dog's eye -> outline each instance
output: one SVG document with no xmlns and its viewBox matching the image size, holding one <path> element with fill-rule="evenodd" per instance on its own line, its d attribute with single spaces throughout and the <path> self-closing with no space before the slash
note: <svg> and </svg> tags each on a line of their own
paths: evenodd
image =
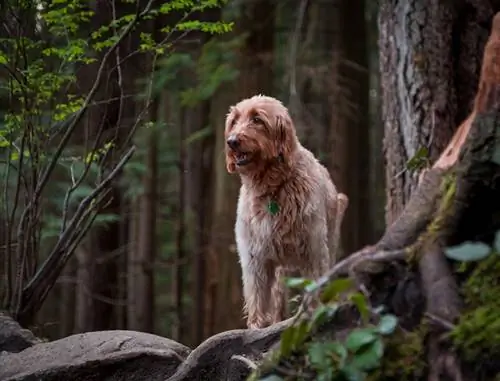
<svg viewBox="0 0 500 381">
<path fill-rule="evenodd" d="M 252 118 L 252 122 L 256 124 L 262 124 L 262 119 L 258 116 L 253 116 Z"/>
</svg>

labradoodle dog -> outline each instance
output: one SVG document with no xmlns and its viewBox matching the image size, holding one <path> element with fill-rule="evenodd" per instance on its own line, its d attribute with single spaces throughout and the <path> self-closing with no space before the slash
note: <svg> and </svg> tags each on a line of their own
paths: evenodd
<svg viewBox="0 0 500 381">
<path fill-rule="evenodd" d="M 338 249 L 341 223 L 348 204 L 348 198 L 337 191 L 326 168 L 321 165 L 311 152 L 300 144 L 293 123 L 286 107 L 279 101 L 271 97 L 259 95 L 243 100 L 230 108 L 225 127 L 226 149 L 226 165 L 229 173 L 239 173 L 242 182 L 238 203 L 235 230 L 237 248 L 241 265 L 248 328 L 261 328 L 285 319 L 286 310 L 286 289 L 280 277 L 295 275 L 317 278 L 329 269 L 335 261 Z"/>
</svg>

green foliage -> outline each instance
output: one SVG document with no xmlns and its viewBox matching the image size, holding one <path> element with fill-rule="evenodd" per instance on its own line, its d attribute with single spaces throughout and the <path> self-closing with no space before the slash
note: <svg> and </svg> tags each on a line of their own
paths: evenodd
<svg viewBox="0 0 500 381">
<path fill-rule="evenodd" d="M 492 247 L 482 242 L 472 242 L 468 241 L 461 244 L 453 247 L 449 247 L 445 249 L 445 255 L 449 258 L 458 261 L 466 262 L 471 261 L 479 261 L 487 257 L 492 254 L 500 255 L 500 231 L 498 231 L 495 236 L 495 238 Z"/>
<path fill-rule="evenodd" d="M 426 327 L 422 325 L 412 332 L 401 330 L 396 331 L 393 335 L 387 337 L 384 354 L 380 366 L 369 374 L 368 380 L 373 381 L 410 381 L 420 379 L 426 373 L 427 360 L 425 354 L 425 348 L 424 339 L 426 336 Z"/>
<path fill-rule="evenodd" d="M 83 131 L 85 112 L 91 108 L 118 101 L 106 99 L 96 99 L 96 94 L 113 97 L 101 84 L 117 69 L 118 43 L 129 34 L 144 30 L 143 23 L 156 18 L 158 22 L 172 18 L 159 17 L 176 11 L 181 20 L 176 24 L 160 25 L 154 33 L 140 33 L 139 49 L 129 55 L 142 54 L 152 65 L 160 58 L 168 60 L 174 50 L 172 32 L 200 31 L 217 36 L 231 30 L 233 24 L 220 21 L 208 22 L 196 20 L 195 13 L 222 6 L 226 1 L 207 0 L 195 1 L 143 2 L 138 9 L 134 0 L 116 0 L 115 18 L 97 28 L 92 4 L 85 0 L 50 0 L 41 2 L 8 2 L 7 11 L 12 13 L 13 23 L 4 28 L 0 41 L 0 68 L 4 74 L 0 83 L 0 175 L 4 183 L 0 203 L 2 219 L 7 225 L 8 242 L 14 242 L 16 233 L 22 231 L 24 241 L 29 242 L 20 257 L 10 246 L 5 250 L 8 256 L 16 255 L 21 264 L 28 255 L 44 269 L 44 252 L 50 252 L 54 246 L 50 242 L 58 242 L 80 206 L 84 208 L 75 233 L 66 234 L 74 240 L 88 223 L 104 225 L 116 222 L 118 215 L 98 213 L 106 201 L 105 195 L 110 187 L 100 188 L 103 180 L 123 154 L 123 149 L 111 135 L 96 133 L 105 121 L 93 119 L 90 131 Z M 218 53 L 208 50 L 194 63 L 198 74 L 195 86 L 186 88 L 199 99 L 209 97 L 222 82 L 234 77 L 234 71 L 228 71 L 227 52 L 220 48 Z M 151 92 L 141 90 L 139 86 L 151 84 L 157 73 L 152 70 L 138 84 L 137 93 L 146 94 L 146 108 L 151 100 Z M 3 295 L 0 289 L 0 301 L 22 309 L 16 295 Z M 78 78 L 77 73 L 93 62 L 96 67 L 87 72 L 97 72 L 96 78 Z M 135 160 L 125 170 L 141 176 L 147 168 Z M 154 123 L 137 118 L 137 131 L 150 127 Z M 15 279 L 15 274 L 22 270 L 11 267 L 8 279 Z M 73 242 L 67 242 L 60 245 L 63 250 L 73 246 Z M 126 65 L 129 57 L 122 57 L 120 65 Z M 29 282 L 31 274 L 25 273 L 23 279 Z M 82 128 L 75 140 L 74 132 Z M 23 14 L 19 19 L 13 14 Z"/>
<path fill-rule="evenodd" d="M 362 319 L 362 325 L 350 331 L 344 339 L 333 338 L 329 339 L 317 333 L 320 328 L 333 319 L 341 306 L 347 303 L 355 306 L 361 315 L 368 314 L 370 310 L 367 299 L 362 294 L 355 291 L 353 282 L 348 278 L 333 280 L 318 295 L 321 302 L 311 315 L 304 319 L 300 320 L 282 333 L 279 350 L 274 356 L 276 362 L 301 354 L 305 359 L 306 366 L 310 369 L 302 373 L 310 375 L 306 379 L 310 379 L 326 381 L 343 380 L 365 380 L 371 372 L 381 366 L 386 348 L 386 337 L 393 335 L 397 327 L 397 318 L 389 314 L 378 314 L 378 323 L 374 324 L 369 321 L 368 316 Z M 286 280 L 286 284 L 290 287 L 306 290 L 317 290 L 317 285 L 312 280 L 301 278 L 291 278 Z M 275 371 L 270 376 L 264 367 L 261 379 L 258 371 L 250 377 L 254 380 L 266 380 L 277 376 Z M 294 379 L 301 379 L 298 373 Z M 315 372 L 312 379 L 311 372 Z"/>
<path fill-rule="evenodd" d="M 462 352 L 467 360 L 472 361 L 480 366 L 480 359 L 497 358 L 500 351 L 500 300 L 500 261 L 498 255 L 491 255 L 476 263 L 469 263 L 475 267 L 471 274 L 462 287 L 466 308 L 455 328 L 450 335 L 455 347 Z M 498 248 L 495 241 L 495 247 L 498 253 Z"/>
<path fill-rule="evenodd" d="M 411 172 L 414 172 L 420 170 L 425 167 L 429 164 L 429 159 L 428 157 L 429 155 L 427 147 L 421 146 L 417 151 L 413 157 L 408 160 L 406 164 L 406 168 Z"/>
<path fill-rule="evenodd" d="M 491 248 L 487 245 L 481 242 L 466 242 L 454 247 L 450 247 L 445 250 L 445 253 L 448 258 L 453 259 L 459 261 L 477 261 L 485 258 L 491 253 Z"/>
<path fill-rule="evenodd" d="M 203 45 L 200 55 L 197 57 L 187 53 L 173 53 L 165 59 L 160 62 L 160 67 L 156 74 L 156 78 L 154 82 L 154 86 L 155 91 L 159 91 L 167 87 L 178 93 L 182 105 L 189 106 L 193 106 L 204 100 L 208 99 L 225 83 L 233 81 L 237 77 L 238 72 L 233 65 L 235 58 L 236 51 L 243 41 L 241 37 L 236 37 L 229 39 L 212 38 Z"/>
</svg>

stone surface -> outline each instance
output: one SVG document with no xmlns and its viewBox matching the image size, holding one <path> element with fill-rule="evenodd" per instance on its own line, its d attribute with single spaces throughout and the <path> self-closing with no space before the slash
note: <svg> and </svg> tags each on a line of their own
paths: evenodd
<svg viewBox="0 0 500 381">
<path fill-rule="evenodd" d="M 14 353 L 19 352 L 35 344 L 41 343 L 41 340 L 35 337 L 31 331 L 24 329 L 14 320 L 8 315 L 0 311 L 0 353 L 5 351 Z"/>
<path fill-rule="evenodd" d="M 174 341 L 154 335 L 131 331 L 103 331 L 73 335 L 53 342 L 36 344 L 18 353 L 5 353 L 0 356 L 0 381 L 29 381 L 33 380 L 54 381 L 70 380 L 75 381 L 102 381 L 165 380 L 173 374 L 179 365 L 189 353 L 190 349 Z"/>
</svg>

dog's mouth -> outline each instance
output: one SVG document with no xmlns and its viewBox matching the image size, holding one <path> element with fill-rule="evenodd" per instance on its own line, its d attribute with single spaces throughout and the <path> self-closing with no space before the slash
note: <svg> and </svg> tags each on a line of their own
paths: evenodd
<svg viewBox="0 0 500 381">
<path fill-rule="evenodd" d="M 244 166 L 251 162 L 251 153 L 247 152 L 240 151 L 235 154 L 235 161 L 237 166 Z"/>
</svg>

